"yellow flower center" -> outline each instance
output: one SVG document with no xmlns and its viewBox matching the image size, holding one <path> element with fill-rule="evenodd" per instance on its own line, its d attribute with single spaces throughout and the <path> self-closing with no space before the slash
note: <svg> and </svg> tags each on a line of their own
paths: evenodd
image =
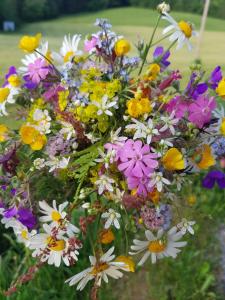
<svg viewBox="0 0 225 300">
<path fill-rule="evenodd" d="M 65 249 L 66 245 L 65 241 L 63 240 L 57 240 L 57 241 L 52 238 L 53 237 L 48 237 L 47 240 L 48 248 L 53 251 L 61 251 Z"/>
<path fill-rule="evenodd" d="M 158 253 L 163 252 L 166 248 L 166 244 L 161 240 L 154 240 L 156 241 L 151 241 L 148 246 L 149 251 L 153 253 Z"/>
<path fill-rule="evenodd" d="M 22 230 L 21 235 L 22 238 L 27 240 L 28 239 L 28 235 L 27 230 Z"/>
<path fill-rule="evenodd" d="M 61 216 L 59 212 L 57 211 L 52 211 L 51 216 L 52 220 L 58 222 L 61 218 Z"/>
<path fill-rule="evenodd" d="M 21 84 L 20 79 L 16 74 L 11 75 L 8 79 L 8 81 L 11 86 L 16 87 L 20 86 L 20 82 Z"/>
<path fill-rule="evenodd" d="M 0 103 L 6 102 L 5 101 L 9 95 L 10 91 L 10 89 L 8 88 L 0 88 Z"/>
<path fill-rule="evenodd" d="M 105 263 L 101 263 L 99 264 L 94 266 L 92 271 L 89 273 L 95 276 L 99 273 L 104 271 L 105 270 L 109 268 L 109 265 L 108 264 L 104 262 Z"/>
<path fill-rule="evenodd" d="M 68 62 L 70 59 L 73 54 L 74 56 L 74 52 L 72 51 L 68 51 L 64 57 L 64 62 Z"/>
<path fill-rule="evenodd" d="M 187 38 L 189 39 L 192 35 L 192 27 L 189 23 L 184 21 L 180 21 L 178 24 L 179 27 L 186 37 Z"/>
</svg>

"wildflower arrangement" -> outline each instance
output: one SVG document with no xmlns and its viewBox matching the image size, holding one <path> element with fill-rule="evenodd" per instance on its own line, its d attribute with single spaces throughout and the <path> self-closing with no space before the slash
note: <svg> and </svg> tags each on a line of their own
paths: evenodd
<svg viewBox="0 0 225 300">
<path fill-rule="evenodd" d="M 95 300 L 99 286 L 109 278 L 120 279 L 125 272 L 135 272 L 135 261 L 140 266 L 168 257 L 175 258 L 186 244 L 185 235 L 189 233 L 193 235 L 195 222 L 183 213 L 185 202 L 183 191 L 197 174 L 207 171 L 202 183 L 204 187 L 210 189 L 216 184 L 221 188 L 225 188 L 225 175 L 218 163 L 225 155 L 225 110 L 218 107 L 216 99 L 222 102 L 225 97 L 225 80 L 219 65 L 209 74 L 205 73 L 199 65 L 193 65 L 187 87 L 180 88 L 181 72 L 170 68 L 170 50 L 174 45 L 178 49 L 186 45 L 191 48 L 190 39 L 195 33 L 193 25 L 185 21 L 176 22 L 169 14 L 169 6 L 164 3 L 158 7 L 159 15 L 156 27 L 162 18 L 170 24 L 163 31 L 164 37 L 159 40 L 169 39 L 171 45 L 165 50 L 155 39 L 155 27 L 149 43 L 139 42 L 136 47 L 138 55 L 132 58 L 130 52 L 133 47 L 129 41 L 113 32 L 108 20 L 98 19 L 95 24 L 99 30 L 85 38 L 83 43 L 80 35 L 65 36 L 59 53 L 51 51 L 47 42 L 41 42 L 41 35 L 22 37 L 18 46 L 27 53 L 22 60 L 22 66 L 17 69 L 11 65 L 0 90 L 0 113 L 3 117 L 8 115 L 7 108 L 12 107 L 11 113 L 19 115 L 21 120 L 19 128 L 13 130 L 1 123 L 0 128 L 1 199 L 0 206 L 1 223 L 12 229 L 18 241 L 28 248 L 36 262 L 12 284 L 5 294 L 10 295 L 21 285 L 32 279 L 39 268 L 45 264 L 71 267 L 74 275 L 65 282 L 71 286 L 77 285 L 77 290 L 83 290 L 89 281 L 93 282 L 91 296 Z M 76 270 L 84 243 L 88 243 L 90 265 L 78 274 Z"/>
</svg>

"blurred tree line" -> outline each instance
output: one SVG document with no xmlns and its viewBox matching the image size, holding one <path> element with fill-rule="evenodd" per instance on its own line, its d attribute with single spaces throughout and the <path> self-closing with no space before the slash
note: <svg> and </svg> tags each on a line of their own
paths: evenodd
<svg viewBox="0 0 225 300">
<path fill-rule="evenodd" d="M 73 14 L 81 12 L 87 12 L 109 8 L 125 6 L 136 6 L 154 8 L 162 1 L 158 0 L 0 0 L 0 21 L 7 20 L 15 21 L 16 23 L 23 22 L 29 22 L 58 17 L 59 15 L 66 14 Z M 197 13 L 201 13 L 202 12 L 204 0 L 167 0 L 168 4 L 169 2 L 173 10 L 179 10 Z M 212 16 L 223 18 L 225 17 L 225 0 L 211 0 L 211 4 L 209 14 Z"/>
</svg>

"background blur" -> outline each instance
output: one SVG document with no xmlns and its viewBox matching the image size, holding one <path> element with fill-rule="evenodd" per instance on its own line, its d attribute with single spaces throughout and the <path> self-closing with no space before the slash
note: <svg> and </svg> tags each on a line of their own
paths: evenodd
<svg viewBox="0 0 225 300">
<path fill-rule="evenodd" d="M 185 207 L 185 215 L 197 221 L 195 237 L 188 237 L 188 244 L 176 260 L 165 259 L 154 265 L 146 264 L 144 268 L 134 274 L 126 275 L 122 281 L 113 281 L 102 289 L 100 295 L 100 300 L 208 300 L 225 300 L 225 228 L 224 224 L 225 210 L 225 192 L 217 189 L 210 191 L 203 190 L 199 180 L 192 185 L 189 190 L 184 191 Z M 162 1 L 152 0 L 0 0 L 0 64 L 0 83 L 8 67 L 12 65 L 20 66 L 20 61 L 24 54 L 18 48 L 18 42 L 22 34 L 35 34 L 40 31 L 49 42 L 50 49 L 59 50 L 64 35 L 69 33 L 73 34 L 80 33 L 84 36 L 96 30 L 93 24 L 97 17 L 109 18 L 113 26 L 113 30 L 129 39 L 133 43 L 132 51 L 135 52 L 135 44 L 140 36 L 147 41 L 157 18 L 155 7 Z M 85 244 L 78 264 L 71 269 L 65 268 L 43 267 L 33 280 L 24 287 L 9 299 L 24 300 L 65 300 L 89 299 L 89 291 L 78 293 L 64 284 L 64 279 L 86 267 L 87 263 L 87 255 L 91 252 Z M 211 72 L 216 65 L 221 65 L 225 73 L 225 0 L 211 0 L 206 26 L 200 50 L 201 61 L 207 72 Z M 14 240 L 14 236 L 0 225 L 0 292 L 8 288 L 12 281 L 32 263 L 29 253 L 25 253 L 25 249 Z M 200 27 L 202 14 L 205 0 L 170 0 L 172 16 L 177 20 L 186 20 L 195 24 L 197 31 Z M 186 48 L 179 51 L 173 51 L 171 58 L 174 67 L 180 69 L 184 72 L 183 85 L 187 83 L 190 72 L 190 66 L 197 58 L 195 49 L 190 53 Z M 14 129 L 17 125 L 13 119 L 0 119 L 0 123 L 5 122 Z M 14 32 L 6 32 L 2 30 L 10 24 L 16 27 Z M 159 39 L 165 23 L 161 21 L 157 34 Z M 1 293 L 0 299 L 7 299 Z M 194 39 L 192 44 L 197 45 Z"/>
</svg>

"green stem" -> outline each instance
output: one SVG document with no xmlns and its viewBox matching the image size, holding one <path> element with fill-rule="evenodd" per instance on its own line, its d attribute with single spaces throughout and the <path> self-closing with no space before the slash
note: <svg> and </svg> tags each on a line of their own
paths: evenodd
<svg viewBox="0 0 225 300">
<path fill-rule="evenodd" d="M 149 50 L 151 47 L 153 41 L 154 35 L 155 37 L 156 30 L 159 24 L 161 17 L 161 15 L 159 15 L 157 19 L 157 21 L 155 27 L 153 31 L 148 45 L 147 44 L 147 48 L 145 50 L 144 56 L 141 67 L 139 71 L 138 75 L 140 75 L 143 69 L 144 65 L 146 61 Z"/>
<path fill-rule="evenodd" d="M 158 44 L 169 37 L 171 34 L 172 33 L 170 33 L 166 35 L 160 39 L 153 43 L 152 43 L 150 48 L 151 48 Z"/>
<path fill-rule="evenodd" d="M 124 231 L 125 239 L 125 254 L 128 255 L 128 238 L 127 234 L 125 221 L 124 220 L 123 213 L 120 209 L 121 218 Z"/>
</svg>

